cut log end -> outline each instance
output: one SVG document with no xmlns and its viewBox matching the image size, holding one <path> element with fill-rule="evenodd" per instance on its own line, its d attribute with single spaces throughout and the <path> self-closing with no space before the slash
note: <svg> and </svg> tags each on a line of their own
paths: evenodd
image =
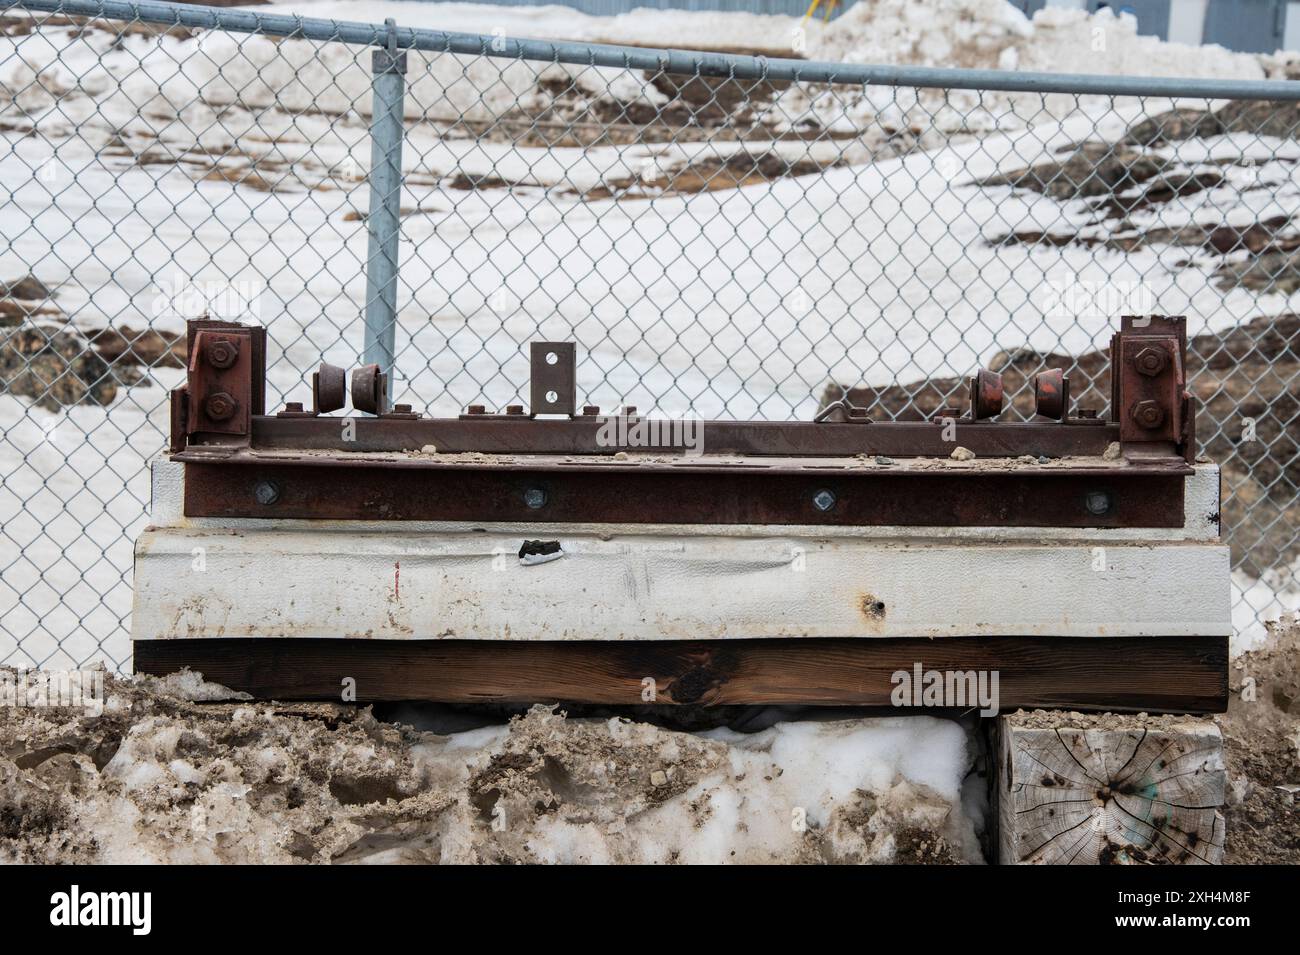
<svg viewBox="0 0 1300 955">
<path fill-rule="evenodd" d="M 998 721 L 1000 858 L 1004 864 L 1218 864 L 1223 858 L 1226 778 L 1220 731 L 1212 721 L 1186 718 L 1103 717 L 1076 719 L 1067 714 L 1037 714 L 1005 716 Z"/>
</svg>

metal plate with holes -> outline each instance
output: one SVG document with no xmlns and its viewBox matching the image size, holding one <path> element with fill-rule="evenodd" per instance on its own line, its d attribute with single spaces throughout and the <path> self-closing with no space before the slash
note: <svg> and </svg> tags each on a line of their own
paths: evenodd
<svg viewBox="0 0 1300 955">
<path fill-rule="evenodd" d="M 185 509 L 186 517 L 231 518 L 637 523 L 688 524 L 767 524 L 865 526 L 1180 527 L 1184 524 L 1183 475 L 1112 472 L 1089 474 L 1029 470 L 997 473 L 944 472 L 882 473 L 839 471 L 806 474 L 737 468 L 707 472 L 589 467 L 555 470 L 386 467 L 357 465 L 346 468 L 300 464 L 213 463 L 186 464 Z"/>
<path fill-rule="evenodd" d="M 572 342 L 532 342 L 530 349 L 531 366 L 530 381 L 531 414 L 535 416 L 540 414 L 573 416 L 576 410 L 576 345 Z"/>
</svg>

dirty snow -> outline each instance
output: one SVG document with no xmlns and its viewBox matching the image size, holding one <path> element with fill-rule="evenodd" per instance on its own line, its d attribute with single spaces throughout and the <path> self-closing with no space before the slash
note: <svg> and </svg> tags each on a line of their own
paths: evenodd
<svg viewBox="0 0 1300 955">
<path fill-rule="evenodd" d="M 379 720 L 367 709 L 325 704 L 220 703 L 221 689 L 191 676 L 186 685 L 109 678 L 103 714 L 94 718 L 69 709 L 1 709 L 0 728 L 0 862 L 210 863 L 214 862 L 557 862 L 561 863 L 980 862 L 984 807 L 975 743 L 964 724 L 925 716 L 777 723 L 755 733 L 675 731 L 621 717 L 577 718 L 539 706 L 510 721 L 441 735 Z"/>
</svg>

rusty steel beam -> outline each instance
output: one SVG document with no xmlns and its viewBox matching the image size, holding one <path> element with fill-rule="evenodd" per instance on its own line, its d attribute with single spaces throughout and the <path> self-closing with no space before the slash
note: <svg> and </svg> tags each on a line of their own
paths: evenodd
<svg viewBox="0 0 1300 955">
<path fill-rule="evenodd" d="M 202 462 L 188 458 L 185 479 L 185 512 L 188 517 L 224 518 L 633 523 L 741 525 L 1131 527 L 1179 527 L 1184 524 L 1183 475 L 1180 470 L 1143 469 L 1053 470 L 1047 468 L 989 471 L 757 470 L 741 467 L 691 471 L 636 466 L 536 469 L 525 466 L 494 469 L 489 463 L 472 467 L 352 466 L 267 462 L 245 457 L 242 464 Z"/>
<path fill-rule="evenodd" d="M 694 421 L 706 455 L 829 456 L 947 457 L 958 444 L 981 457 L 1045 456 L 1051 458 L 1101 455 L 1119 436 L 1119 425 L 1097 419 L 1076 419 L 1067 424 L 1056 422 L 994 422 L 957 419 L 947 434 L 942 421 L 874 423 L 848 422 Z M 588 414 L 570 419 L 533 419 L 523 416 L 470 415 L 458 418 L 356 418 L 345 442 L 341 418 L 259 416 L 252 421 L 253 448 L 348 452 L 417 451 L 433 445 L 440 453 L 611 455 L 625 448 L 602 443 L 600 435 L 606 419 Z M 635 448 L 667 456 L 684 454 L 684 447 Z M 1167 452 L 1171 459 L 1179 456 L 1171 442 Z"/>
</svg>

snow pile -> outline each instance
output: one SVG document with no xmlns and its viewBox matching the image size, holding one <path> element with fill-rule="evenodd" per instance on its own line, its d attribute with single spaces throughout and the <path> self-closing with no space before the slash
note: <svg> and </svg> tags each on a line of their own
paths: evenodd
<svg viewBox="0 0 1300 955">
<path fill-rule="evenodd" d="M 1014 52 L 1016 45 L 1032 37 L 1035 31 L 1023 14 L 1005 0 L 859 0 L 831 22 L 808 52 L 811 58 L 865 64 L 902 64 L 957 68 L 1014 68 Z"/>
<path fill-rule="evenodd" d="M 1114 15 L 1108 7 L 1092 14 L 1079 10 L 1049 7 L 1037 12 L 1031 21 L 1005 0 L 859 0 L 824 30 L 808 51 L 813 58 L 869 64 L 906 64 L 936 67 L 1165 76 L 1260 79 L 1265 72 L 1257 56 L 1231 52 L 1219 46 L 1190 46 L 1138 35 L 1136 18 Z"/>
<path fill-rule="evenodd" d="M 1030 20 L 1004 0 L 859 0 L 809 44 L 810 58 L 866 64 L 904 64 L 931 67 L 1121 75 L 1261 79 L 1266 74 L 1258 56 L 1230 52 L 1219 46 L 1190 46 L 1137 35 L 1137 21 L 1104 8 L 1094 14 L 1072 9 L 1044 8 Z M 842 90 L 819 95 L 802 88 L 792 89 L 781 101 L 788 114 L 808 109 L 827 127 L 846 131 L 878 122 L 890 128 L 969 132 L 1026 125 L 1077 114 L 1081 106 L 1104 112 L 1116 105 L 1108 98 L 1069 95 L 873 87 L 858 96 L 846 96 Z M 1148 102 L 1148 109 L 1160 109 L 1159 103 Z"/>
<path fill-rule="evenodd" d="M 103 715 L 94 719 L 72 709 L 9 709 L 0 713 L 0 855 L 5 862 L 562 862 L 979 862 L 983 778 L 972 774 L 974 741 L 961 723 L 926 717 L 778 723 L 750 736 L 731 731 L 679 732 L 621 718 L 571 719 L 540 705 L 508 723 L 440 735 L 376 720 L 370 710 L 326 704 L 189 703 L 190 697 L 218 698 L 218 690 L 191 679 L 184 687 L 109 678 Z"/>
<path fill-rule="evenodd" d="M 1058 8 L 1045 8 L 1034 15 L 1032 36 L 1016 48 L 1018 61 L 1012 68 L 1034 71 L 1072 72 L 1124 75 L 1190 77 L 1253 80 L 1264 78 L 1264 69 L 1258 56 L 1234 52 L 1213 44 L 1194 46 L 1164 41 L 1156 37 L 1137 35 L 1137 20 L 1129 16 L 1115 16 L 1108 7 L 1090 15 L 1084 11 Z"/>
<path fill-rule="evenodd" d="M 89 122 L 108 129 L 140 125 L 141 118 L 153 121 L 145 128 L 173 135 L 186 130 L 204 131 L 210 140 L 226 138 L 221 126 L 231 124 L 228 107 L 280 113 L 282 118 L 260 116 L 272 135 L 304 114 L 342 119 L 369 118 L 372 108 L 370 50 L 342 44 L 206 31 L 189 36 L 120 37 L 111 23 L 96 22 L 92 27 L 52 26 L 1 42 L 16 53 L 0 60 L 0 101 L 11 99 L 24 113 L 35 116 L 50 108 L 60 111 L 60 121 Z M 408 55 L 405 115 L 409 120 L 487 122 L 520 110 L 529 115 L 546 105 L 540 89 L 545 82 L 575 83 L 611 102 L 656 106 L 665 100 L 640 73 L 594 67 L 579 67 L 412 51 Z"/>
<path fill-rule="evenodd" d="M 258 12 L 293 14 L 333 20 L 379 23 L 391 17 L 401 26 L 497 36 L 602 43 L 621 43 L 650 47 L 743 50 L 789 56 L 796 27 L 802 27 L 810 41 L 824 30 L 821 20 L 733 11 L 695 10 L 663 10 L 644 7 L 613 16 L 590 15 L 562 5 L 508 6 L 467 3 L 430 3 L 419 0 L 298 0 L 259 7 Z"/>
</svg>

